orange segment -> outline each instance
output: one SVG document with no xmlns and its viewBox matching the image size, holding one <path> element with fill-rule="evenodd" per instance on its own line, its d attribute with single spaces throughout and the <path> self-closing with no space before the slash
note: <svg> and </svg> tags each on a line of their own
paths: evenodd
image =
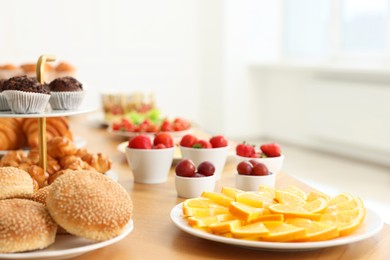
<svg viewBox="0 0 390 260">
<path fill-rule="evenodd" d="M 331 239 L 337 237 L 339 234 L 338 228 L 331 222 L 319 222 L 301 218 L 296 218 L 292 219 L 288 219 L 285 223 L 293 225 L 297 227 L 301 227 L 306 229 L 306 237 L 301 239 L 298 240 L 304 242 L 311 241 L 321 241 Z"/>
<path fill-rule="evenodd" d="M 346 193 L 342 193 L 332 198 L 331 199 L 329 202 L 329 206 L 331 206 L 337 204 L 343 203 L 354 199 L 353 196 L 350 195 Z"/>
<path fill-rule="evenodd" d="M 328 201 L 330 201 L 330 197 L 326 194 L 318 191 L 314 191 L 310 192 L 307 196 L 306 202 L 310 202 L 318 198 L 322 198 Z"/>
<path fill-rule="evenodd" d="M 225 195 L 225 194 L 214 192 L 213 192 L 206 191 L 201 194 L 201 197 L 210 199 L 211 200 L 214 202 L 224 206 L 229 207 L 230 204 L 233 200 L 234 202 L 233 198 L 230 197 Z"/>
<path fill-rule="evenodd" d="M 285 191 L 277 190 L 275 193 L 276 200 L 281 204 L 286 204 L 298 206 L 303 207 L 306 203 L 306 201 L 300 197 L 292 193 Z"/>
<path fill-rule="evenodd" d="M 229 212 L 228 208 L 218 204 L 206 198 L 195 198 L 191 199 L 188 199 L 184 201 L 182 205 L 183 215 L 188 217 L 189 216 L 203 217 L 210 216 L 215 216 L 219 214 L 224 214 Z"/>
<path fill-rule="evenodd" d="M 229 208 L 229 212 L 240 219 L 244 221 L 249 222 L 253 221 L 259 218 L 263 215 L 269 214 L 269 210 L 262 208 L 258 208 L 246 205 L 242 203 L 238 202 L 231 202 L 231 204 Z"/>
<path fill-rule="evenodd" d="M 324 212 L 330 213 L 328 212 L 343 211 L 350 210 L 358 208 L 363 208 L 364 206 L 363 202 L 359 198 L 355 198 L 357 199 L 354 199 L 339 203 L 340 204 L 333 204 L 327 207 L 326 211 Z"/>
<path fill-rule="evenodd" d="M 220 234 L 230 232 L 235 226 L 239 226 L 240 224 L 240 220 L 236 219 L 235 220 L 231 220 L 217 223 L 212 223 L 214 224 L 209 225 L 209 227 L 212 233 L 216 234 Z"/>
<path fill-rule="evenodd" d="M 260 194 L 261 193 L 251 192 L 244 192 L 236 195 L 235 200 L 235 201 L 254 207 L 262 208 L 270 205 L 273 204 L 273 200 Z"/>
<path fill-rule="evenodd" d="M 288 187 L 284 189 L 284 191 L 289 192 L 293 194 L 294 194 L 299 197 L 303 200 L 306 201 L 307 197 L 306 193 L 304 191 L 297 187 L 292 185 L 289 185 Z"/>
<path fill-rule="evenodd" d="M 269 207 L 269 208 L 272 213 L 277 213 L 282 214 L 287 218 L 305 218 L 313 220 L 317 220 L 321 219 L 321 214 L 312 213 L 302 207 L 288 204 L 274 204 Z"/>
<path fill-rule="evenodd" d="M 238 225 L 232 227 L 231 232 L 233 237 L 237 238 L 252 239 L 256 239 L 261 237 L 262 236 L 269 234 L 269 232 L 262 222 L 254 222 L 256 223 L 249 224 L 244 226 Z"/>
<path fill-rule="evenodd" d="M 320 213 L 324 212 L 327 208 L 328 202 L 327 200 L 321 197 L 319 197 L 315 199 L 309 202 L 308 201 L 304 207 L 307 210 L 312 213 Z"/>
<path fill-rule="evenodd" d="M 338 227 L 340 236 L 344 236 L 349 234 L 356 230 L 362 223 L 364 219 L 366 213 L 365 208 L 355 208 L 357 209 L 336 212 L 326 213 L 322 215 L 321 221 L 330 221 L 336 225 Z"/>
<path fill-rule="evenodd" d="M 264 222 L 265 227 L 269 230 L 269 234 L 261 237 L 260 239 L 265 241 L 276 242 L 281 242 L 296 241 L 300 239 L 302 239 L 306 237 L 306 230 L 305 228 L 297 227 L 296 226 L 284 223 L 280 224 L 276 223 Z"/>
<path fill-rule="evenodd" d="M 274 199 L 275 197 L 275 189 L 272 187 L 265 185 L 260 185 L 258 189 L 259 193 L 271 199 Z"/>
<path fill-rule="evenodd" d="M 233 199 L 235 198 L 237 194 L 244 192 L 244 191 L 238 189 L 227 187 L 222 187 L 221 193 Z"/>
</svg>

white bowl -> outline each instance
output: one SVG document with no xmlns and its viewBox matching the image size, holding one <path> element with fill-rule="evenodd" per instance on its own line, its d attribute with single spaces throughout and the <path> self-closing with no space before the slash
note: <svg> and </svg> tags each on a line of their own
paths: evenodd
<svg viewBox="0 0 390 260">
<path fill-rule="evenodd" d="M 237 173 L 235 173 L 235 178 L 236 188 L 245 191 L 258 191 L 258 189 L 260 185 L 264 185 L 272 187 L 275 187 L 275 183 L 276 177 L 275 179 L 276 174 L 272 173 L 269 175 L 264 176 L 248 175 L 241 175 Z"/>
<path fill-rule="evenodd" d="M 223 171 L 227 157 L 227 153 L 229 148 L 229 146 L 217 148 L 211 148 L 207 149 L 201 148 L 191 148 L 180 146 L 180 150 L 182 155 L 182 159 L 189 159 L 193 161 L 196 166 L 205 161 L 209 161 L 214 165 L 215 169 L 214 173 L 216 180 L 219 180 Z"/>
<path fill-rule="evenodd" d="M 162 183 L 167 181 L 168 175 L 172 164 L 174 151 L 175 147 L 163 149 L 134 149 L 126 147 L 126 157 L 129 165 L 133 173 L 134 181 L 138 183 L 153 184 Z"/>
<path fill-rule="evenodd" d="M 284 160 L 284 155 L 282 154 L 281 156 L 277 157 L 258 158 L 242 157 L 244 156 L 235 155 L 235 159 L 237 164 L 242 161 L 245 161 L 254 160 L 258 162 L 260 162 L 266 165 L 269 171 L 277 174 L 278 173 L 279 173 L 282 168 Z"/>
<path fill-rule="evenodd" d="M 193 198 L 200 197 L 203 191 L 214 191 L 215 187 L 216 180 L 215 175 L 202 177 L 183 177 L 175 175 L 175 185 L 178 196 L 184 198 Z"/>
</svg>

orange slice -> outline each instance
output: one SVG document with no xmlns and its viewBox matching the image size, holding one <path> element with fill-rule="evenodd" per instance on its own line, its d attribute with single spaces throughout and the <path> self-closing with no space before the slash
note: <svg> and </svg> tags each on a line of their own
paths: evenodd
<svg viewBox="0 0 390 260">
<path fill-rule="evenodd" d="M 214 202 L 224 206 L 229 207 L 230 203 L 235 200 L 232 198 L 226 195 L 221 193 L 205 191 L 201 195 L 201 197 L 210 199 L 211 200 Z"/>
<path fill-rule="evenodd" d="M 234 238 L 255 239 L 259 238 L 265 235 L 269 234 L 269 232 L 262 222 L 254 222 L 256 223 L 249 224 L 244 226 L 238 225 L 232 227 L 231 231 L 232 235 Z"/>
<path fill-rule="evenodd" d="M 337 211 L 323 214 L 321 218 L 321 221 L 330 221 L 336 225 L 338 227 L 340 236 L 344 236 L 350 234 L 356 230 L 362 223 L 364 219 L 366 213 L 365 208 L 355 208 L 357 209 L 342 211 Z"/>
<path fill-rule="evenodd" d="M 275 189 L 272 187 L 265 185 L 260 185 L 258 189 L 259 193 L 271 199 L 274 199 L 275 197 Z"/>
<path fill-rule="evenodd" d="M 354 198 L 354 199 L 339 203 L 340 204 L 333 204 L 327 207 L 326 211 L 324 211 L 330 213 L 328 212 L 343 211 L 350 210 L 358 208 L 364 208 L 364 205 L 360 198 Z"/>
<path fill-rule="evenodd" d="M 231 204 L 229 208 L 229 212 L 233 215 L 244 221 L 249 222 L 254 221 L 261 217 L 263 215 L 269 214 L 269 210 L 262 208 L 258 208 L 246 205 L 242 203 L 238 202 L 231 202 Z"/>
<path fill-rule="evenodd" d="M 239 226 L 241 222 L 240 220 L 236 219 L 235 220 L 231 220 L 217 223 L 212 223 L 214 224 L 209 225 L 209 227 L 212 233 L 216 234 L 220 234 L 230 232 L 234 227 L 235 226 Z"/>
<path fill-rule="evenodd" d="M 224 214 L 229 212 L 229 209 L 206 198 L 195 198 L 191 199 L 188 199 L 184 201 L 182 207 L 183 215 L 187 217 L 192 216 L 200 217 L 215 216 L 220 214 Z"/>
<path fill-rule="evenodd" d="M 310 192 L 307 196 L 306 202 L 310 202 L 316 199 L 321 197 L 322 198 L 328 201 L 330 201 L 330 197 L 326 194 L 318 191 L 314 191 Z"/>
<path fill-rule="evenodd" d="M 227 187 L 222 187 L 221 192 L 223 194 L 233 199 L 235 198 L 237 194 L 244 192 L 244 191 L 238 189 Z"/>
<path fill-rule="evenodd" d="M 236 217 L 229 213 L 225 214 L 221 214 L 214 216 L 193 216 L 188 218 L 188 224 L 192 226 L 203 227 L 208 227 L 209 225 L 225 221 L 237 219 Z"/>
<path fill-rule="evenodd" d="M 274 204 L 269 207 L 269 209 L 272 213 L 276 213 L 283 214 L 285 218 L 305 218 L 313 220 L 320 220 L 321 218 L 321 214 L 312 213 L 304 208 L 303 207 L 287 204 Z"/>
<path fill-rule="evenodd" d="M 266 235 L 261 237 L 260 239 L 265 241 L 276 242 L 281 242 L 296 241 L 302 239 L 306 237 L 306 229 L 301 227 L 296 227 L 296 226 L 284 223 L 280 224 L 281 223 L 264 222 L 264 226 L 269 230 L 269 234 Z"/>
<path fill-rule="evenodd" d="M 324 212 L 327 208 L 328 204 L 328 201 L 325 199 L 321 197 L 319 197 L 315 199 L 309 202 L 308 201 L 304 207 L 307 210 L 312 213 L 320 213 Z"/>
<path fill-rule="evenodd" d="M 281 204 L 286 204 L 298 206 L 303 207 L 306 203 L 306 201 L 297 195 L 290 192 L 278 190 L 274 192 L 276 193 L 275 194 L 276 200 Z"/>
<path fill-rule="evenodd" d="M 288 187 L 283 190 L 284 191 L 289 192 L 296 195 L 297 196 L 301 198 L 301 199 L 306 201 L 307 197 L 307 195 L 304 191 L 297 187 L 292 185 L 289 185 Z"/>
<path fill-rule="evenodd" d="M 331 199 L 329 202 L 329 206 L 335 205 L 336 204 L 340 204 L 354 199 L 355 198 L 351 195 L 346 193 L 342 193 L 332 198 Z"/>
<path fill-rule="evenodd" d="M 236 195 L 235 200 L 235 201 L 251 206 L 261 208 L 266 207 L 273 204 L 273 200 L 267 197 L 255 192 L 244 192 Z"/>
<path fill-rule="evenodd" d="M 336 237 L 339 235 L 339 231 L 336 225 L 335 225 L 331 222 L 321 222 L 313 221 L 308 219 L 300 218 L 296 218 L 292 219 L 288 219 L 285 223 L 293 225 L 297 227 L 301 227 L 306 229 L 306 237 L 296 240 L 299 241 L 305 242 L 312 241 L 321 241 L 331 239 Z"/>
</svg>

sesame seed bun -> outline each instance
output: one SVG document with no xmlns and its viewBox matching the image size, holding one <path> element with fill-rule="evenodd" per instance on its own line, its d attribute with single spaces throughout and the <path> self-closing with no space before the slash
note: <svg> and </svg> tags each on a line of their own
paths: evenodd
<svg viewBox="0 0 390 260">
<path fill-rule="evenodd" d="M 122 233 L 126 225 L 130 220 L 132 213 L 132 202 L 129 195 L 121 185 L 115 182 L 108 177 L 95 171 L 83 170 L 76 170 L 74 171 L 69 171 L 59 177 L 51 185 L 46 201 L 47 207 L 51 215 L 58 224 L 71 234 L 96 241 L 103 241 L 117 236 Z"/>
<path fill-rule="evenodd" d="M 23 170 L 13 167 L 0 167 L 0 199 L 17 198 L 30 198 L 33 193 L 34 187 L 33 180 L 27 172 Z"/>
<path fill-rule="evenodd" d="M 57 226 L 49 214 L 45 206 L 34 201 L 23 199 L 9 199 L 5 200 L 0 200 L 0 231 L 0 253 L 5 253 L 20 252 L 46 248 L 54 242 L 57 228 Z"/>
<path fill-rule="evenodd" d="M 31 198 L 32 200 L 40 203 L 44 205 L 46 205 L 46 199 L 49 192 L 49 189 L 52 187 L 50 186 L 46 186 L 38 190 L 33 193 Z"/>
</svg>

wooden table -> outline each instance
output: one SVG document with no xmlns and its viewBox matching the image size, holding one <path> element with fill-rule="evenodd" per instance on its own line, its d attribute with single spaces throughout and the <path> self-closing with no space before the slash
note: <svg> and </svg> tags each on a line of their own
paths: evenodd
<svg viewBox="0 0 390 260">
<path fill-rule="evenodd" d="M 177 197 L 174 184 L 174 172 L 171 168 L 168 181 L 162 184 L 133 184 L 133 177 L 124 155 L 117 150 L 117 145 L 125 140 L 119 137 L 108 134 L 105 128 L 93 128 L 88 121 L 88 115 L 71 117 L 71 127 L 75 135 L 81 137 L 87 141 L 87 148 L 93 152 L 102 152 L 109 155 L 113 161 L 113 171 L 119 175 L 119 181 L 129 193 L 134 204 L 134 229 L 126 238 L 115 244 L 80 256 L 75 259 L 200 259 L 349 259 L 390 259 L 390 225 L 385 225 L 381 232 L 371 238 L 348 245 L 303 252 L 278 252 L 255 250 L 233 246 L 197 238 L 182 231 L 174 225 L 170 218 L 170 212 L 172 208 L 184 200 Z M 234 180 L 233 176 L 234 164 L 228 161 L 221 179 L 217 184 L 217 192 L 223 186 L 234 187 Z M 286 174 L 280 173 L 278 175 L 276 187 L 284 187 L 291 183 L 307 191 L 313 190 L 310 187 Z"/>
</svg>

